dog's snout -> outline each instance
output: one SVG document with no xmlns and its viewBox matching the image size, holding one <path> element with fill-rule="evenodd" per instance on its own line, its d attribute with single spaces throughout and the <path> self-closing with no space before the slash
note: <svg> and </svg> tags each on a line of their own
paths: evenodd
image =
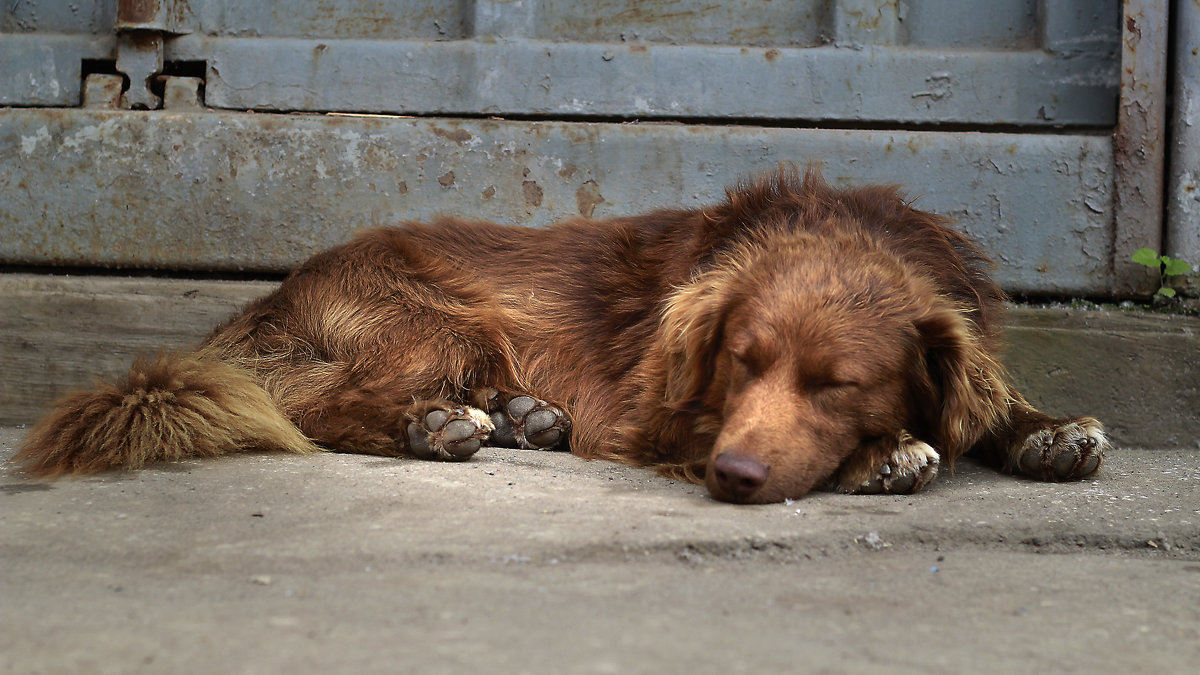
<svg viewBox="0 0 1200 675">
<path fill-rule="evenodd" d="M 746 501 L 766 483 L 770 467 L 751 457 L 730 452 L 720 452 L 713 461 L 712 468 L 718 490 L 715 496 L 735 501 Z"/>
</svg>

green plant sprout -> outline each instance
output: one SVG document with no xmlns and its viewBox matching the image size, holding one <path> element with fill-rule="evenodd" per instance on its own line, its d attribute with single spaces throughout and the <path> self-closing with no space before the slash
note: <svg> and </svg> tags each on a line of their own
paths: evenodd
<svg viewBox="0 0 1200 675">
<path fill-rule="evenodd" d="M 1160 295 L 1171 299 L 1176 296 L 1176 290 L 1166 285 L 1167 277 L 1181 275 L 1191 272 L 1192 268 L 1190 264 L 1182 260 L 1171 258 L 1165 255 L 1160 256 L 1158 252 L 1149 248 L 1141 248 L 1130 257 L 1133 262 L 1153 268 L 1160 272 L 1160 288 L 1155 292 L 1156 296 Z"/>
</svg>

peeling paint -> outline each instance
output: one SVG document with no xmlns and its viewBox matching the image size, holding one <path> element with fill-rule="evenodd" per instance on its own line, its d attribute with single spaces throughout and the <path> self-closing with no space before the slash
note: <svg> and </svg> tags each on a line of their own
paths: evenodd
<svg viewBox="0 0 1200 675">
<path fill-rule="evenodd" d="M 531 207 L 541 207 L 544 193 L 542 187 L 535 181 L 531 180 L 527 180 L 522 182 L 522 193 L 526 204 Z"/>
<path fill-rule="evenodd" d="M 472 134 L 465 130 L 460 128 L 451 130 L 447 130 L 436 126 L 432 128 L 434 135 L 447 139 L 459 145 L 463 145 L 474 138 Z"/>
<path fill-rule="evenodd" d="M 27 136 L 22 136 L 20 141 L 22 153 L 28 156 L 35 153 L 40 142 L 49 140 L 49 134 L 46 127 L 42 126 L 33 135 Z"/>
<path fill-rule="evenodd" d="M 596 206 L 604 202 L 604 199 L 599 190 L 597 183 L 593 180 L 589 180 L 582 184 L 576 192 L 576 201 L 579 214 L 584 217 L 590 218 L 592 217 Z"/>
</svg>

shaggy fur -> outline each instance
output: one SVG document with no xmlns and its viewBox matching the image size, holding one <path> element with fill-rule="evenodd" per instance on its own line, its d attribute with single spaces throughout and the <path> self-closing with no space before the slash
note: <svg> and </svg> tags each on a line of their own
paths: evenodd
<svg viewBox="0 0 1200 675">
<path fill-rule="evenodd" d="M 939 466 L 973 449 L 1000 467 L 1048 480 L 1078 479 L 1099 470 L 1106 442 L 1101 426 L 1091 418 L 1053 419 L 1031 408 L 1012 387 L 997 357 L 998 324 L 1004 297 L 987 275 L 988 260 L 942 218 L 912 209 L 892 187 L 834 190 L 814 174 L 784 169 L 730 189 L 723 204 L 700 210 L 668 210 L 605 221 L 573 220 L 540 230 L 448 219 L 375 230 L 306 261 L 275 291 L 214 332 L 195 355 L 168 355 L 135 364 L 128 381 L 68 397 L 32 431 L 14 463 L 36 477 L 141 466 L 151 461 L 261 447 L 308 453 L 318 446 L 339 451 L 445 459 L 467 458 L 484 443 L 549 449 L 568 445 L 578 455 L 654 467 L 674 476 L 705 482 L 714 497 L 735 502 L 774 502 L 826 486 L 851 491 L 914 492 L 929 482 Z"/>
</svg>

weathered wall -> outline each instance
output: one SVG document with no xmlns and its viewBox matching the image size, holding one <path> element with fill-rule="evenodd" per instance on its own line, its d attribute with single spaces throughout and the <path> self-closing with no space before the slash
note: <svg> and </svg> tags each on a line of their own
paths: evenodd
<svg viewBox="0 0 1200 675">
<path fill-rule="evenodd" d="M 93 265 L 173 269 L 283 271 L 320 249 L 342 242 L 355 230 L 443 213 L 522 224 L 541 224 L 565 217 L 627 215 L 662 206 L 699 206 L 723 199 L 723 187 L 754 171 L 773 169 L 782 161 L 819 163 L 833 183 L 902 182 L 919 207 L 951 216 L 998 261 L 997 277 L 1014 292 L 1100 295 L 1108 288 L 1114 233 L 1110 138 L 1094 135 L 789 129 L 746 126 L 532 122 L 345 116 L 293 116 L 235 113 L 12 110 L 0 115 L 0 153 L 16 160 L 0 164 L 0 261 L 36 265 Z"/>
</svg>

